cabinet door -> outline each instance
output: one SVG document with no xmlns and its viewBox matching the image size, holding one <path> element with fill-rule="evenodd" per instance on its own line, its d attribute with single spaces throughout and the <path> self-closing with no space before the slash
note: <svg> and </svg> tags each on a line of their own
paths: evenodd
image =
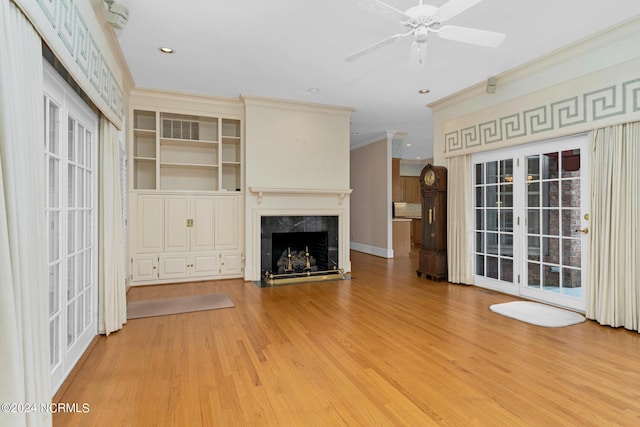
<svg viewBox="0 0 640 427">
<path fill-rule="evenodd" d="M 242 253 L 239 251 L 233 251 L 235 252 L 222 253 L 220 257 L 220 273 L 224 275 L 227 274 L 242 274 L 242 263 L 243 265 Z"/>
<path fill-rule="evenodd" d="M 164 249 L 164 197 L 161 195 L 139 195 L 137 199 L 136 232 L 136 247 L 138 253 L 162 252 Z"/>
<path fill-rule="evenodd" d="M 193 196 L 191 202 L 191 214 L 190 218 L 193 219 L 193 226 L 191 229 L 191 251 L 213 251 L 215 243 L 214 240 L 214 206 L 215 198 L 208 196 Z"/>
<path fill-rule="evenodd" d="M 421 198 L 420 189 L 420 184 L 419 177 L 405 177 L 404 184 L 405 182 L 405 201 L 409 203 L 420 203 Z"/>
<path fill-rule="evenodd" d="M 158 279 L 157 261 L 158 257 L 155 255 L 147 255 L 145 256 L 136 256 L 132 258 L 132 273 L 131 271 L 133 281 L 149 281 Z"/>
<path fill-rule="evenodd" d="M 190 257 L 186 254 L 173 254 L 171 255 L 161 255 L 159 258 L 159 279 L 178 278 L 189 277 L 189 269 Z"/>
<path fill-rule="evenodd" d="M 217 275 L 219 271 L 219 256 L 214 253 L 205 253 L 203 254 L 196 254 L 192 255 L 191 259 L 190 270 L 191 276 L 210 276 Z"/>
<path fill-rule="evenodd" d="M 238 217 L 239 215 L 237 207 L 238 203 L 236 197 L 217 197 L 215 205 L 215 249 L 238 249 Z"/>
<path fill-rule="evenodd" d="M 190 200 L 189 196 L 166 196 L 165 201 L 165 221 L 164 225 L 165 231 L 165 252 L 181 252 L 190 250 L 190 228 L 187 227 L 187 220 L 192 218 L 189 216 Z"/>
</svg>

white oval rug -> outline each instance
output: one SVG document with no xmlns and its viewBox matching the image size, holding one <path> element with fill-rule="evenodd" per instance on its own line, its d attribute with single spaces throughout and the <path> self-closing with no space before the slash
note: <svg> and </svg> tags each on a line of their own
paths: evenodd
<svg viewBox="0 0 640 427">
<path fill-rule="evenodd" d="M 511 302 L 491 305 L 490 310 L 496 313 L 531 324 L 546 327 L 562 327 L 580 323 L 585 321 L 585 317 L 578 313 L 571 311 L 535 302 L 525 301 L 515 301 Z"/>
</svg>

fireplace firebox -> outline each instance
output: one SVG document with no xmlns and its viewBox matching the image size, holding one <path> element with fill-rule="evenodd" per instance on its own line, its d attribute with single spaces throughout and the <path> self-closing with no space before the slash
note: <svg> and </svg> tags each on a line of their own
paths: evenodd
<svg viewBox="0 0 640 427">
<path fill-rule="evenodd" d="M 338 216 L 261 216 L 261 261 L 262 283 L 266 286 L 298 282 L 326 280 L 333 280 L 344 278 L 344 273 L 338 264 Z"/>
</svg>

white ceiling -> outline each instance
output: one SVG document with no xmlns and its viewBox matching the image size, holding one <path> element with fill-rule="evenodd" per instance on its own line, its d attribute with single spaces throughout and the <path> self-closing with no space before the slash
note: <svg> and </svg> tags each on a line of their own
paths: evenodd
<svg viewBox="0 0 640 427">
<path fill-rule="evenodd" d="M 416 71 L 409 63 L 410 37 L 380 49 L 353 62 L 343 60 L 351 53 L 401 31 L 401 26 L 358 5 L 354 0 L 118 0 L 130 10 L 129 22 L 117 35 L 137 86 L 236 98 L 242 94 L 313 102 L 352 107 L 352 144 L 389 130 L 407 132 L 404 142 L 413 145 L 402 150 L 404 159 L 428 158 L 433 156 L 431 112 L 425 105 L 461 90 L 640 14 L 640 0 L 484 0 L 446 23 L 507 33 L 506 41 L 496 49 L 480 47 L 430 37 L 428 44 L 428 64 L 425 71 Z M 418 0 L 388 0 L 387 4 L 404 11 L 418 4 Z M 170 46 L 176 50 L 172 55 L 160 54 L 159 46 Z M 446 0 L 425 1 L 437 7 L 445 4 Z M 417 90 L 428 87 L 430 93 L 422 96 Z M 309 93 L 310 88 L 320 89 L 317 93 Z"/>
</svg>

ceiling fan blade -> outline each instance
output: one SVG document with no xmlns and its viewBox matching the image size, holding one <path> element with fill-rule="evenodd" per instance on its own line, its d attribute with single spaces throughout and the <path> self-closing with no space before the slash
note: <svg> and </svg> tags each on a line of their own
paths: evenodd
<svg viewBox="0 0 640 427">
<path fill-rule="evenodd" d="M 399 10 L 381 1 L 377 0 L 359 0 L 358 5 L 362 6 L 377 14 L 390 19 L 396 22 L 401 22 L 406 21 L 411 19 L 411 17 Z"/>
<path fill-rule="evenodd" d="M 441 23 L 448 20 L 470 8 L 480 2 L 482 0 L 451 0 L 446 3 L 437 10 L 434 15 L 439 18 Z"/>
<path fill-rule="evenodd" d="M 437 33 L 441 38 L 480 46 L 491 47 L 497 47 L 502 43 L 506 36 L 504 33 L 476 29 L 457 26 L 448 25 L 440 28 Z"/>
<path fill-rule="evenodd" d="M 345 60 L 350 62 L 378 49 L 385 46 L 393 43 L 400 39 L 412 34 L 413 30 L 403 34 L 397 34 L 382 40 L 369 46 L 362 49 L 346 57 Z"/>
</svg>

